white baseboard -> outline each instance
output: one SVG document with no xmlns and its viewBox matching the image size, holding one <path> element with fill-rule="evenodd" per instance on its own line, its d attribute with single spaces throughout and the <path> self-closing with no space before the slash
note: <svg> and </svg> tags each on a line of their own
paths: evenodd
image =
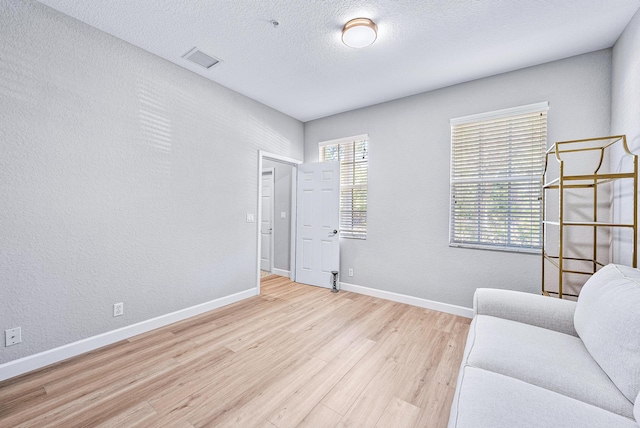
<svg viewBox="0 0 640 428">
<path fill-rule="evenodd" d="M 276 268 L 273 268 L 271 273 L 277 275 L 285 277 L 289 277 L 290 275 L 290 271 Z"/>
<path fill-rule="evenodd" d="M 469 318 L 473 318 L 473 309 L 469 308 L 420 298 L 361 286 L 342 282 L 340 282 L 341 290 L 357 293 L 401 303 L 452 314 Z"/>
<path fill-rule="evenodd" d="M 0 381 L 8 379 L 93 350 L 168 325 L 254 296 L 258 294 L 258 288 L 254 288 L 237 293 L 197 305 L 154 318 L 115 330 L 107 332 L 39 353 L 5 363 L 0 365 Z"/>
</svg>

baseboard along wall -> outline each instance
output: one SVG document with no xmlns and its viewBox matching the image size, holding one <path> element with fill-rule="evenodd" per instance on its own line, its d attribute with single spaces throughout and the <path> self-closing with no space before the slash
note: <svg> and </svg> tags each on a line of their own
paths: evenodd
<svg viewBox="0 0 640 428">
<path fill-rule="evenodd" d="M 49 350 L 5 363 L 0 365 L 0 381 L 14 377 L 114 343 L 206 312 L 258 295 L 258 288 L 253 288 L 248 290 L 200 304 L 118 329 L 100 334 Z M 448 313 L 469 318 L 473 318 L 473 310 L 469 308 L 366 287 L 340 282 L 340 289 L 347 291 L 442 312 Z M 289 276 L 289 271 L 279 270 L 274 269 L 272 273 L 283 276 Z"/>
<path fill-rule="evenodd" d="M 273 268 L 271 273 L 279 276 L 288 277 L 290 276 L 290 271 L 276 268 Z"/>
<path fill-rule="evenodd" d="M 424 308 L 452 314 L 468 318 L 473 318 L 473 309 L 469 308 L 435 301 L 396 293 L 387 291 L 370 288 L 343 282 L 340 282 L 340 289 L 347 291 L 357 293 L 392 301 L 411 305 Z"/>
<path fill-rule="evenodd" d="M 5 363 L 0 365 L 0 381 L 8 379 L 67 359 L 129 338 L 194 316 L 258 295 L 257 287 L 247 290 L 197 305 L 134 324 L 84 339 L 22 358 Z"/>
</svg>

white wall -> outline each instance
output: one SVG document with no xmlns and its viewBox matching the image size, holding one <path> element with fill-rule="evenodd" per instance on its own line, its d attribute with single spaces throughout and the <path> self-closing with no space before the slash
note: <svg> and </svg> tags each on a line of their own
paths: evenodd
<svg viewBox="0 0 640 428">
<path fill-rule="evenodd" d="M 366 241 L 341 239 L 341 280 L 353 284 L 446 303 L 470 307 L 475 287 L 497 287 L 540 293 L 541 256 L 448 247 L 450 126 L 448 119 L 468 115 L 549 100 L 548 139 L 550 143 L 560 140 L 607 135 L 610 129 L 611 50 L 604 50 L 471 82 L 305 123 L 305 163 L 318 160 L 317 142 L 353 135 L 369 133 L 369 157 L 368 232 Z M 344 275 L 348 268 L 354 268 L 354 277 Z"/>
<path fill-rule="evenodd" d="M 256 223 L 245 223 L 246 212 L 257 213 L 257 170 L 259 149 L 293 158 L 302 158 L 303 127 L 302 123 L 33 1 L 0 0 L 0 202 L 0 330 L 22 326 L 23 344 L 0 349 L 2 363 L 248 289 L 256 287 Z M 112 318 L 112 304 L 124 301 L 125 316 Z"/>
<path fill-rule="evenodd" d="M 263 168 L 274 168 L 275 172 L 274 189 L 274 211 L 275 215 L 274 220 L 274 268 L 284 271 L 290 271 L 291 223 L 291 191 L 293 166 L 288 164 L 265 159 L 263 162 Z M 285 212 L 285 219 L 281 218 L 281 212 Z"/>
<path fill-rule="evenodd" d="M 626 134 L 629 146 L 633 153 L 640 154 L 640 11 L 632 19 L 613 48 L 612 71 L 612 100 L 611 135 Z M 618 222 L 624 221 L 629 222 L 633 217 L 633 199 L 632 187 L 627 183 L 617 186 L 618 196 L 614 200 L 614 220 Z M 632 255 L 632 241 L 629 235 L 616 234 L 616 238 L 614 242 L 614 262 L 631 265 Z M 618 153 L 614 160 L 613 168 L 617 171 L 630 171 L 631 159 Z"/>
</svg>

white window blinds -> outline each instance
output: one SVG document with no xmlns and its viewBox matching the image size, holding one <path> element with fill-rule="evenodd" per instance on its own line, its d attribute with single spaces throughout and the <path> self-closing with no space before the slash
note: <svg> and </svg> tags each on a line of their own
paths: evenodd
<svg viewBox="0 0 640 428">
<path fill-rule="evenodd" d="M 367 227 L 367 195 L 368 173 L 368 139 L 366 135 L 319 143 L 319 161 L 340 161 L 340 236 L 346 238 L 366 239 Z"/>
<path fill-rule="evenodd" d="M 541 224 L 542 218 L 541 185 L 546 147 L 547 115 L 547 102 L 451 120 L 451 196 L 450 219 L 450 245 L 512 251 L 539 252 L 541 247 Z"/>
</svg>

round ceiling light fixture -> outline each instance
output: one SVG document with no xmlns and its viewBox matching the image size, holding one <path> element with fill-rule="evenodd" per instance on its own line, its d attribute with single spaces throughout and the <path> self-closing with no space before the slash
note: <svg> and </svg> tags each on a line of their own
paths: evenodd
<svg viewBox="0 0 640 428">
<path fill-rule="evenodd" d="M 342 40 L 345 45 L 354 48 L 363 48 L 372 44 L 377 39 L 377 26 L 373 21 L 367 18 L 358 18 L 350 20 L 346 23 L 342 31 Z"/>
</svg>

